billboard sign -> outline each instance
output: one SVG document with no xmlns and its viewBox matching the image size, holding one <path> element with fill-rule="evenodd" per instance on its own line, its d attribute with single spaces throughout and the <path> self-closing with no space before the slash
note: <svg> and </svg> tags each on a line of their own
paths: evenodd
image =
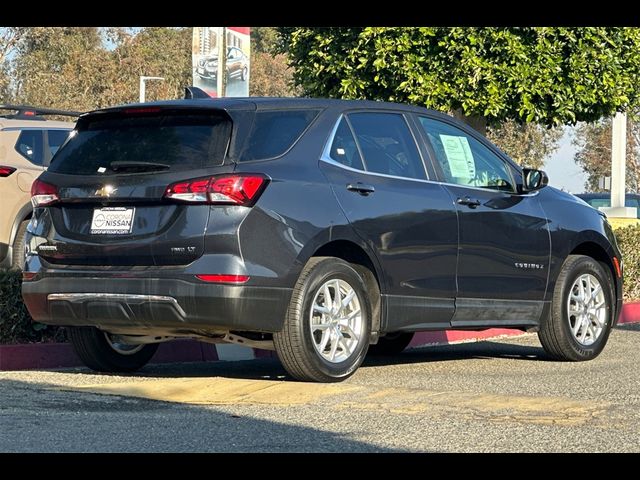
<svg viewBox="0 0 640 480">
<path fill-rule="evenodd" d="M 250 27 L 193 27 L 192 51 L 193 85 L 207 92 L 210 96 L 245 97 L 249 95 L 250 55 Z M 220 74 L 223 68 L 225 72 L 224 76 Z M 223 62 L 219 61 L 222 56 Z"/>
</svg>

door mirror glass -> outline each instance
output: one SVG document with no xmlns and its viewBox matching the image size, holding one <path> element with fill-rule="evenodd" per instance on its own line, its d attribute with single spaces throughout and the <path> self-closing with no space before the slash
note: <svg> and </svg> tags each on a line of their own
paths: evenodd
<svg viewBox="0 0 640 480">
<path fill-rule="evenodd" d="M 538 190 L 548 185 L 549 179 L 545 171 L 535 169 L 523 168 L 523 191 L 528 192 Z"/>
</svg>

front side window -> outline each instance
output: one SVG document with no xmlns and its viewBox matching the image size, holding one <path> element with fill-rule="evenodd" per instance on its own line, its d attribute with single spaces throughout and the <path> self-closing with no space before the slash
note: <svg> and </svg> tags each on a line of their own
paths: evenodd
<svg viewBox="0 0 640 480">
<path fill-rule="evenodd" d="M 40 130 L 24 130 L 21 131 L 15 146 L 15 150 L 23 157 L 35 165 L 39 166 L 43 166 L 44 159 L 43 150 L 43 132 Z"/>
<path fill-rule="evenodd" d="M 510 191 L 514 191 L 514 183 L 508 167 L 504 161 L 477 140 L 460 129 L 444 122 L 425 117 L 420 117 L 420 123 L 430 142 L 443 175 L 445 182 L 459 185 Z"/>
<path fill-rule="evenodd" d="M 348 116 L 359 145 L 367 171 L 406 178 L 426 180 L 426 174 L 423 163 L 412 135 L 404 118 L 401 114 L 371 112 L 373 113 L 355 113 Z"/>
</svg>

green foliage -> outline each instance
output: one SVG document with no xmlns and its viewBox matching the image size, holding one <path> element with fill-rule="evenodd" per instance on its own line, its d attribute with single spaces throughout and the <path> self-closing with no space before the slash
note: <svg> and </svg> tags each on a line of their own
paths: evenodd
<svg viewBox="0 0 640 480">
<path fill-rule="evenodd" d="M 146 27 L 135 33 L 124 28 L 68 27 L 22 27 L 4 29 L 4 37 L 0 36 L 0 96 L 4 85 L 10 90 L 4 94 L 18 102 L 36 105 L 77 110 L 89 110 L 101 107 L 138 101 L 139 75 L 162 76 L 165 81 L 149 82 L 147 86 L 147 100 L 182 98 L 184 86 L 191 84 L 191 50 L 192 32 L 191 28 Z M 2 71 L 9 72 L 13 81 L 10 86 L 3 82 Z M 13 54 L 12 59 L 2 53 L 10 50 Z M 106 48 L 107 39 L 113 48 Z"/>
<path fill-rule="evenodd" d="M 548 128 L 532 123 L 526 123 L 520 124 L 512 120 L 507 120 L 501 124 L 489 128 L 486 137 L 496 144 L 514 160 L 523 167 L 542 168 L 546 159 L 558 149 L 560 140 L 563 134 L 563 127 Z"/>
<path fill-rule="evenodd" d="M 267 53 L 273 55 L 277 53 L 277 47 L 279 40 L 278 32 L 276 27 L 251 27 L 251 52 L 252 56 L 258 53 Z"/>
<path fill-rule="evenodd" d="M 612 123 L 610 117 L 597 122 L 580 124 L 576 129 L 572 143 L 576 148 L 575 161 L 587 175 L 587 179 L 585 183 L 585 190 L 591 192 L 605 191 L 598 186 L 599 179 L 604 176 L 611 176 L 611 167 Z M 639 146 L 640 134 L 640 122 L 628 117 L 627 126 L 626 171 L 626 190 L 632 192 L 640 192 L 640 150 Z"/>
<path fill-rule="evenodd" d="M 251 65 L 250 92 L 250 96 L 278 96 L 282 97 L 291 96 L 295 96 L 300 92 L 293 83 L 292 77 L 293 73 L 292 69 L 288 66 L 285 54 L 270 55 L 270 53 L 260 52 L 256 52 L 252 54 Z"/>
<path fill-rule="evenodd" d="M 630 226 L 616 229 L 615 232 L 619 247 L 622 253 L 624 265 L 624 283 L 623 288 L 625 301 L 640 301 L 640 224 Z"/>
<path fill-rule="evenodd" d="M 448 112 L 460 110 L 466 115 L 484 116 L 493 124 L 507 119 L 550 125 L 573 124 L 578 121 L 592 121 L 640 103 L 640 29 L 611 27 L 568 28 L 548 27 L 499 28 L 495 27 L 357 27 L 351 28 L 285 27 L 279 29 L 285 49 L 295 70 L 294 78 L 307 95 L 346 98 L 364 98 L 412 103 Z"/>
<path fill-rule="evenodd" d="M 25 343 L 47 341 L 53 340 L 58 341 L 64 340 L 64 333 L 57 328 L 33 322 L 22 300 L 21 291 L 21 272 L 14 270 L 0 270 L 0 344 Z"/>
</svg>

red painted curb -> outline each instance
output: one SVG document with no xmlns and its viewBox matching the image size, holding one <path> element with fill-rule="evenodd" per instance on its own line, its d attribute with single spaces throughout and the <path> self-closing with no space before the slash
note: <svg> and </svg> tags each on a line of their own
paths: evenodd
<svg viewBox="0 0 640 480">
<path fill-rule="evenodd" d="M 640 322 L 640 302 L 635 302 L 633 303 L 628 303 L 624 304 L 619 317 L 618 324 L 629 323 L 633 323 Z"/>
<path fill-rule="evenodd" d="M 0 371 L 8 370 L 46 369 L 83 366 L 69 343 L 39 343 L 41 344 L 0 345 Z M 219 359 L 215 345 L 189 340 L 180 340 L 161 344 L 151 363 L 197 362 L 202 361 L 214 361 Z M 519 330 L 505 329 L 490 329 L 482 331 L 444 331 L 422 332 L 416 334 L 409 347 L 439 344 L 446 344 L 468 340 L 477 340 L 506 335 L 518 335 L 523 333 Z M 634 323 L 640 322 L 640 302 L 624 304 L 618 324 Z M 266 350 L 253 349 L 254 358 L 276 358 L 275 352 Z"/>
</svg>

